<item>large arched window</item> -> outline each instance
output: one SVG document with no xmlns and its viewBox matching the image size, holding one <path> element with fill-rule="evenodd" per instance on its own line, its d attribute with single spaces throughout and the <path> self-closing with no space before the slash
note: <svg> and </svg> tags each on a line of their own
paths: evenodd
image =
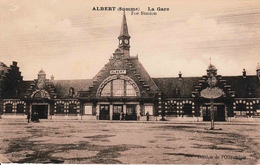
<svg viewBox="0 0 260 165">
<path fill-rule="evenodd" d="M 121 79 L 116 79 L 107 83 L 104 87 L 101 93 L 101 96 L 137 96 L 136 90 L 134 88 L 128 81 Z"/>
<path fill-rule="evenodd" d="M 42 98 L 49 98 L 50 100 L 50 96 L 48 92 L 44 90 L 36 90 L 32 95 L 31 97 L 34 98 L 39 98 L 37 99 Z"/>
</svg>

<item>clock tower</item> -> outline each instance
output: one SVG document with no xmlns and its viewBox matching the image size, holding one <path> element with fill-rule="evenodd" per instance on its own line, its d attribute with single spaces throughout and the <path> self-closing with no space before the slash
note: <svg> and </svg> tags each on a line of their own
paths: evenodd
<svg viewBox="0 0 260 165">
<path fill-rule="evenodd" d="M 128 33 L 128 29 L 125 13 L 124 11 L 123 18 L 121 27 L 121 31 L 119 37 L 118 36 L 119 41 L 119 45 L 118 47 L 123 50 L 124 54 L 125 57 L 128 58 L 130 57 L 130 35 Z"/>
</svg>

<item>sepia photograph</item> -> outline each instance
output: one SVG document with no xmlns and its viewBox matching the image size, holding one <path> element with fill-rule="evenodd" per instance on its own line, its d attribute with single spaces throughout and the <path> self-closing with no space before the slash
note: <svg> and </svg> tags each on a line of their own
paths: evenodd
<svg viewBox="0 0 260 165">
<path fill-rule="evenodd" d="M 0 0 L 0 164 L 237 164 L 260 165 L 260 6 L 260 0 L 234 0 L 230 1 L 218 0 L 207 1 L 203 0 L 124 0 L 91 1 L 87 0 Z"/>
</svg>

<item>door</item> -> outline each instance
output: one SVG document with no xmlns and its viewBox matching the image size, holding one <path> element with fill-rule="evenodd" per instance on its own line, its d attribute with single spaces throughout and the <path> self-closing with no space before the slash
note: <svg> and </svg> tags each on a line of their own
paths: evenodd
<svg viewBox="0 0 260 165">
<path fill-rule="evenodd" d="M 136 105 L 127 105 L 126 107 L 126 111 L 125 120 L 137 120 L 136 107 Z"/>
<path fill-rule="evenodd" d="M 214 121 L 225 121 L 225 105 L 214 105 Z M 203 121 L 211 121 L 211 119 L 210 106 L 208 105 L 204 105 L 206 106 L 202 106 Z"/>
<path fill-rule="evenodd" d="M 217 113 L 215 117 L 215 121 L 225 121 L 225 106 L 223 105 L 217 105 Z"/>
<path fill-rule="evenodd" d="M 48 105 L 32 105 L 32 114 L 38 114 L 38 118 L 41 119 L 48 119 Z"/>
<path fill-rule="evenodd" d="M 113 120 L 124 120 L 123 107 L 123 105 L 113 105 Z"/>
<path fill-rule="evenodd" d="M 100 105 L 100 111 L 99 120 L 109 120 L 109 105 Z"/>
</svg>

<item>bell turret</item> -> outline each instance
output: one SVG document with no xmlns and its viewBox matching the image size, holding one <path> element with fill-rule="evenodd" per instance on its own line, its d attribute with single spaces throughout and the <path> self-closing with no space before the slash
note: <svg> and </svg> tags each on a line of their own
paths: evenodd
<svg viewBox="0 0 260 165">
<path fill-rule="evenodd" d="M 41 69 L 38 74 L 38 80 L 45 80 L 46 78 L 46 74 L 44 70 L 42 69 Z"/>
</svg>

